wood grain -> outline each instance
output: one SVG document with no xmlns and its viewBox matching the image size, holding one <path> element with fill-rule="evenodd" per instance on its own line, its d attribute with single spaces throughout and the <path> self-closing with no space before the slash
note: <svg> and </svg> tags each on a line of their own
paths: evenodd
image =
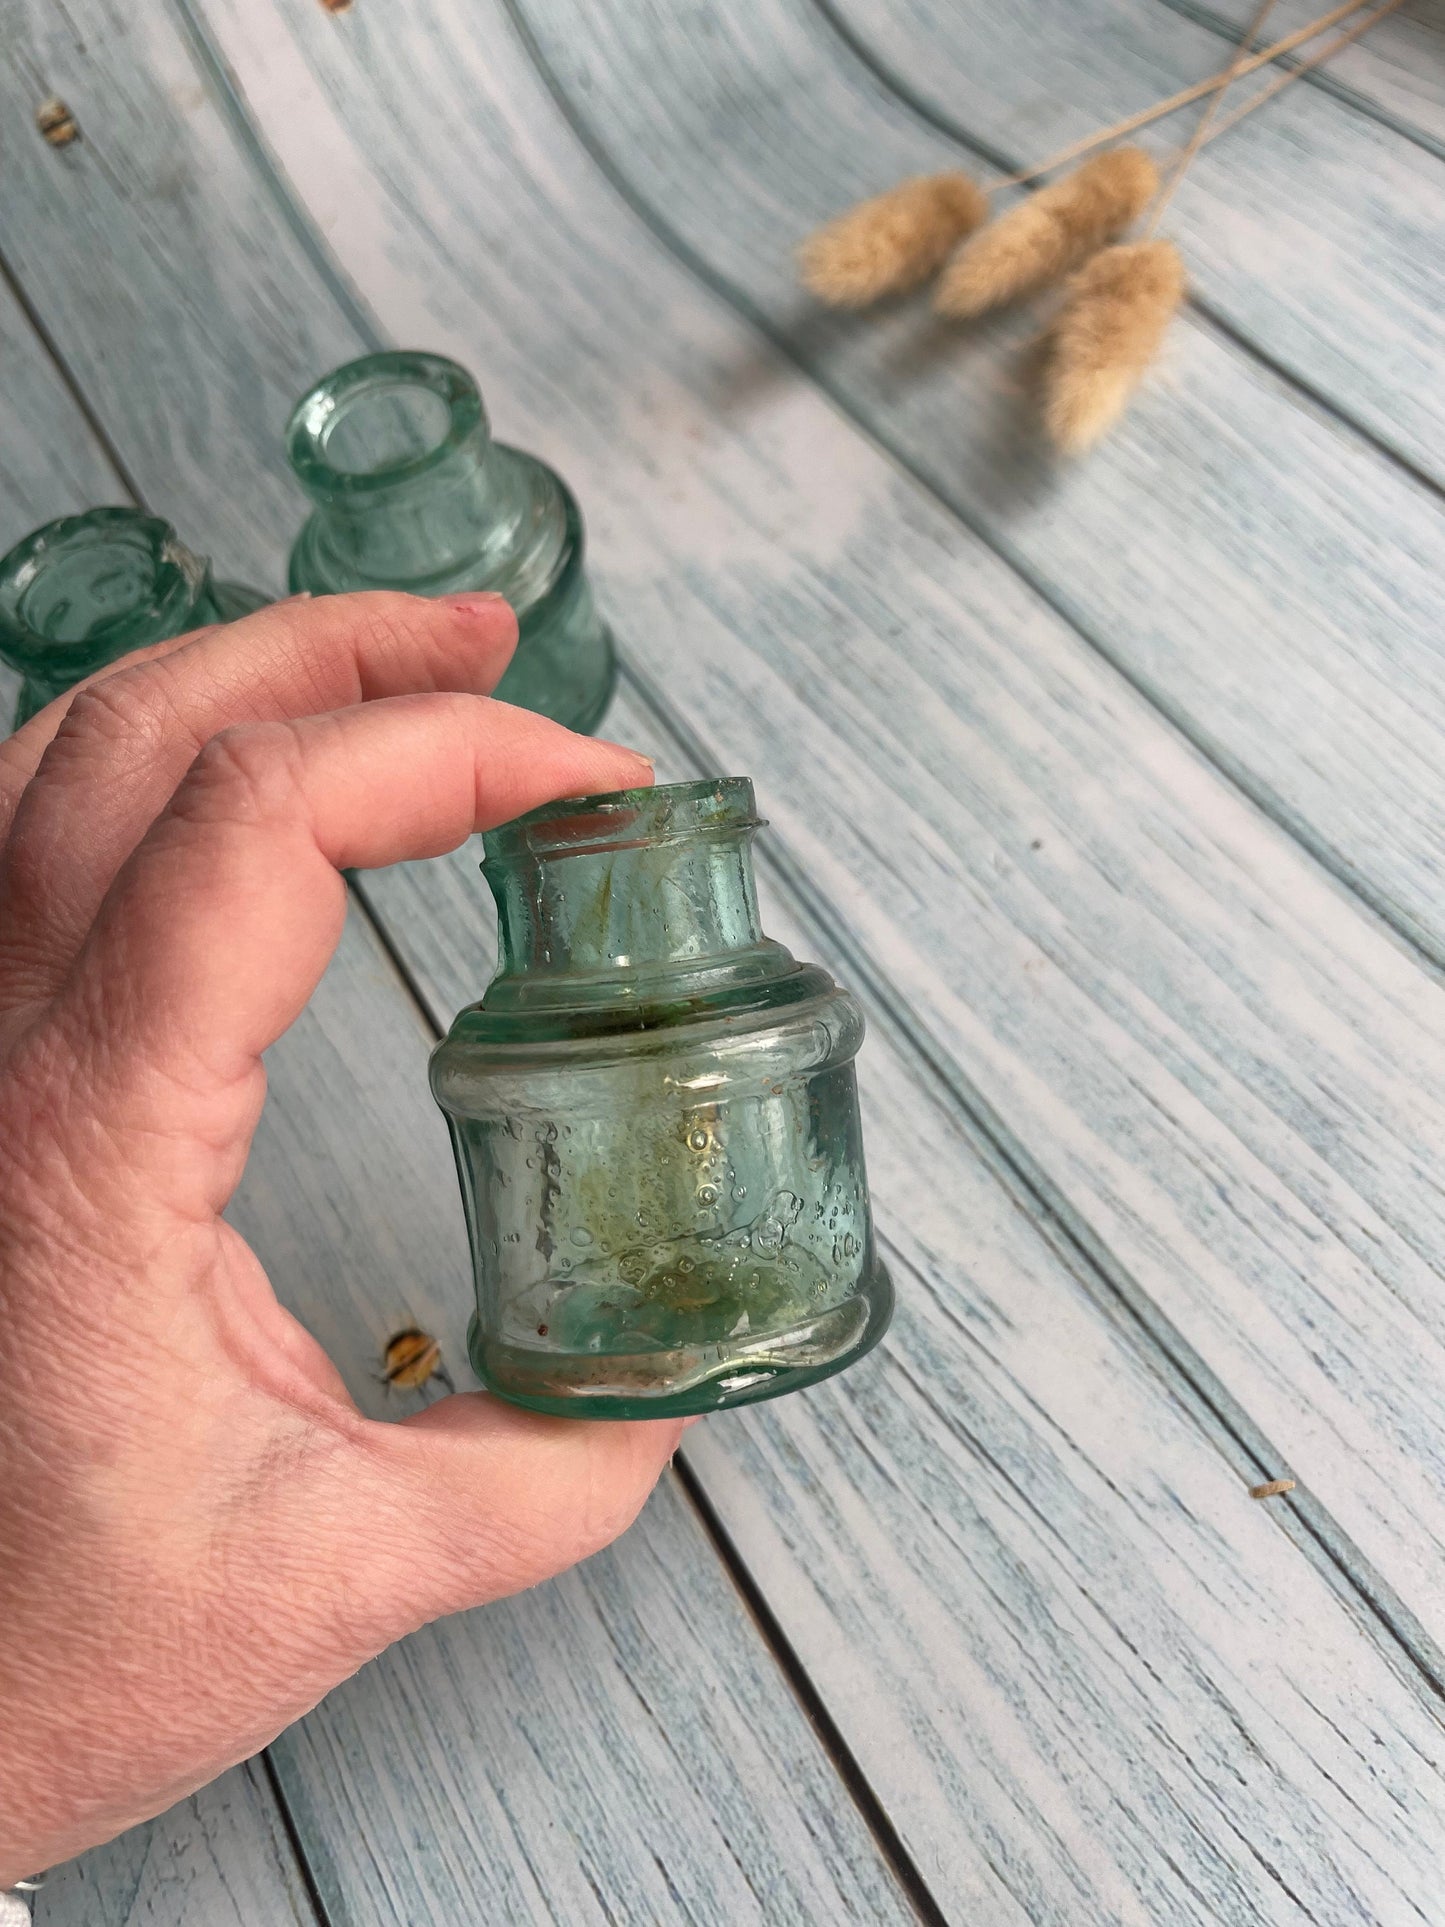
<svg viewBox="0 0 1445 1927">
<path fill-rule="evenodd" d="M 0 555 L 42 522 L 89 507 L 129 501 L 128 495 L 4 277 L 0 274 Z M 20 679 L 17 673 L 0 663 L 0 728 L 7 726 Z"/>
<path fill-rule="evenodd" d="M 126 491 L 6 282 L 0 277 L 0 393 L 4 399 L 3 431 L 0 435 L 0 552 L 4 552 L 39 523 L 93 506 L 128 502 Z"/>
<path fill-rule="evenodd" d="M 1415 1615 L 1444 1627 L 1434 1575 L 1441 1541 L 1442 1197 L 1422 1148 L 1441 1133 L 1432 1072 L 1445 1044 L 1445 1004 L 1436 985 L 1207 767 L 998 559 L 796 382 L 785 362 L 681 274 L 566 140 L 513 37 L 442 27 L 404 35 L 377 0 L 340 35 L 304 12 L 257 36 L 222 5 L 210 17 L 291 182 L 392 333 L 449 347 L 498 378 L 502 429 L 558 458 L 589 511 L 601 585 L 634 663 L 697 721 L 713 764 L 764 773 L 779 838 L 852 934 L 853 976 L 874 976 L 910 1005 L 935 1057 L 1133 1302 L 1162 1320 L 1174 1350 L 1273 1441 L 1328 1515 Z M 448 190 L 436 192 L 425 156 L 439 139 L 448 154 Z"/>
<path fill-rule="evenodd" d="M 1320 68 L 1295 84 L 1327 89 L 1356 109 L 1388 117 L 1397 130 L 1438 147 L 1445 142 L 1445 20 L 1434 0 L 1410 0 Z M 1240 36 L 1256 9 L 1246 0 L 1160 0 L 1178 12 L 1214 30 L 1225 40 Z M 1269 14 L 1268 37 L 1275 40 L 1316 18 L 1325 10 L 1310 0 L 1284 0 Z M 1296 60 L 1305 59 L 1323 47 L 1331 36 L 1325 35 L 1299 50 Z M 1242 87 L 1240 101 L 1248 96 Z"/>
<path fill-rule="evenodd" d="M 306 249 L 258 189 L 250 159 L 232 152 L 232 131 L 184 39 L 160 10 L 30 7 L 10 1 L 6 23 L 15 54 L 3 76 L 6 147 L 6 196 L 0 212 L 0 250 L 48 327 L 102 427 L 152 511 L 174 521 L 183 540 L 210 556 L 218 573 L 276 591 L 284 578 L 284 548 L 305 514 L 304 497 L 284 478 L 277 447 L 291 404 L 315 374 L 363 346 L 351 316 L 333 302 L 298 299 L 315 274 Z M 83 129 L 83 139 L 60 151 L 31 135 L 34 106 L 49 93 L 66 99 Z M 89 312 L 82 328 L 77 301 Z"/>
<path fill-rule="evenodd" d="M 34 1899 L 34 1927 L 329 1927 L 316 1916 L 297 1870 L 294 1852 L 280 1822 L 274 1797 L 257 1762 L 238 1767 L 159 1817 L 49 1874 Z"/>
</svg>

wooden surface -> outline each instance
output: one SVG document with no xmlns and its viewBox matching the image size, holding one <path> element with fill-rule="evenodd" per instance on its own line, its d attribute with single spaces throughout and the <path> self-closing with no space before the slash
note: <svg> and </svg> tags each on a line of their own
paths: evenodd
<svg viewBox="0 0 1445 1927">
<path fill-rule="evenodd" d="M 369 1667 L 250 1767 L 47 1883 L 43 1922 L 601 1922 L 1316 1923 L 1445 1924 L 1445 1300 L 1445 1012 L 1441 826 L 1440 228 L 1445 71 L 1429 6 L 1406 6 L 1324 84 L 1309 79 L 1202 159 L 1172 217 L 1196 284 L 1164 369 L 1115 439 L 1074 469 L 1054 470 L 1032 440 L 1018 372 L 1029 319 L 945 335 L 919 306 L 842 324 L 811 311 L 792 284 L 791 247 L 822 214 L 920 167 L 1022 161 L 1224 63 L 1234 1 L 650 0 L 361 0 L 334 17 L 313 0 L 1 0 L 0 543 L 64 509 L 141 497 L 229 573 L 275 588 L 302 507 L 279 458 L 288 401 L 335 360 L 386 340 L 452 351 L 478 372 L 499 432 L 552 458 L 578 490 L 627 671 L 606 731 L 658 755 L 661 774 L 747 770 L 772 820 L 762 864 L 769 928 L 860 990 L 873 1027 L 861 1068 L 871 1172 L 901 1310 L 881 1353 L 837 1382 L 696 1428 L 675 1476 L 617 1548 L 538 1594 L 431 1628 Z M 484 982 L 492 940 L 473 852 L 364 878 L 334 969 L 272 1062 L 272 1096 L 235 1216 L 371 1411 L 380 1344 L 412 1320 L 436 1330 L 458 1375 L 468 1289 L 448 1152 L 422 1076 L 430 1037 Z M 68 100 L 84 138 L 51 151 L 32 129 L 48 93 Z M 1248 1485 L 1282 1473 L 1300 1488 L 1260 1505 Z"/>
</svg>

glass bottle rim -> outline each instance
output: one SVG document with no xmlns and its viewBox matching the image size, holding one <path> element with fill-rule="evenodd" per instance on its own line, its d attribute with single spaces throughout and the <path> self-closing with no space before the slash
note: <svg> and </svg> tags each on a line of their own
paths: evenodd
<svg viewBox="0 0 1445 1927">
<path fill-rule="evenodd" d="M 757 814 L 753 782 L 746 777 L 716 777 L 675 784 L 647 786 L 554 801 L 484 833 L 485 868 L 508 864 L 523 856 L 583 855 L 664 843 L 704 835 L 750 835 L 765 823 Z"/>
<path fill-rule="evenodd" d="M 489 426 L 479 389 L 467 370 L 447 357 L 423 351 L 389 350 L 362 356 L 337 368 L 317 382 L 295 405 L 286 429 L 286 450 L 295 475 L 307 492 L 324 499 L 360 495 L 397 486 L 430 473 L 475 439 L 488 440 Z M 435 397 L 446 409 L 446 427 L 434 444 L 417 453 L 370 468 L 350 469 L 337 464 L 328 453 L 328 444 L 345 416 L 361 401 L 382 396 L 391 390 Z"/>
<path fill-rule="evenodd" d="M 183 545 L 169 522 L 134 508 L 108 507 L 56 519 L 37 528 L 0 559 L 0 640 L 15 657 L 50 657 L 66 651 L 85 652 L 114 639 L 121 638 L 141 618 L 148 626 L 181 624 L 206 584 L 208 565 Z M 91 555 L 98 560 L 108 553 L 139 561 L 150 572 L 143 579 L 144 590 L 78 634 L 66 634 L 63 620 L 40 604 L 46 576 L 57 566 Z"/>
</svg>

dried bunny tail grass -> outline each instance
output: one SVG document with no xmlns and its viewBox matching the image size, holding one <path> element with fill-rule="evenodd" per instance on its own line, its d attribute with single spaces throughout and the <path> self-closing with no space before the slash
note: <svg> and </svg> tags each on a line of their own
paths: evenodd
<svg viewBox="0 0 1445 1927">
<path fill-rule="evenodd" d="M 831 306 L 862 307 L 886 294 L 905 291 L 927 278 L 942 264 L 958 240 L 980 225 L 988 214 L 987 198 L 974 182 L 959 172 L 911 178 L 885 193 L 858 204 L 810 236 L 800 251 L 801 276 L 809 291 Z"/>
<path fill-rule="evenodd" d="M 1056 280 L 1095 250 L 1120 235 L 1145 207 L 1158 188 L 1158 172 L 1149 157 L 1136 147 L 1120 147 L 1101 154 L 1000 217 L 963 247 L 942 277 L 934 302 L 940 313 L 968 319 Z"/>
<path fill-rule="evenodd" d="M 1116 422 L 1154 357 L 1185 292 L 1186 278 L 1180 255 L 1172 243 L 1159 240 L 1108 247 L 1087 263 L 1069 285 L 1062 308 L 1048 334 L 1044 400 L 1044 422 L 1055 445 L 1065 453 L 1082 452 Z"/>
</svg>

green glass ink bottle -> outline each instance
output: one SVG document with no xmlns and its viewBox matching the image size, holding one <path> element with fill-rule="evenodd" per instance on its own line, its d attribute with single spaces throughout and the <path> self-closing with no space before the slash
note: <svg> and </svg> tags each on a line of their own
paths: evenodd
<svg viewBox="0 0 1445 1927">
<path fill-rule="evenodd" d="M 493 441 L 479 390 L 465 370 L 445 357 L 415 352 L 385 352 L 362 357 L 327 376 L 299 401 L 288 427 L 288 454 L 298 480 L 316 505 L 290 553 L 290 587 L 318 594 L 382 587 L 432 595 L 484 588 L 504 595 L 519 617 L 517 650 L 495 694 L 584 732 L 596 728 L 609 702 L 617 673 L 610 634 L 595 610 L 583 564 L 583 530 L 578 506 L 559 476 L 535 457 Z"/>
<path fill-rule="evenodd" d="M 185 547 L 167 522 L 130 508 L 103 508 L 50 522 L 31 533 L 0 560 L 0 658 L 24 676 L 13 721 L 17 727 L 79 680 L 134 650 L 215 622 L 233 620 L 262 606 L 269 598 L 236 584 L 213 581 L 208 562 Z"/>
<path fill-rule="evenodd" d="M 874 1247 L 853 1063 L 864 1032 L 859 1006 L 818 967 L 801 963 L 760 931 L 749 844 L 760 824 L 746 779 L 721 779 L 556 803 L 486 835 L 483 870 L 498 904 L 501 961 L 482 1002 L 461 1012 L 432 1057 L 431 1087 L 450 1124 L 472 1244 L 477 1300 L 469 1347 L 478 1376 L 496 1393 L 535 1410 L 589 1417 L 656 1417 L 707 1411 L 786 1393 L 846 1367 L 878 1342 L 892 1311 L 892 1286 Z"/>
</svg>

